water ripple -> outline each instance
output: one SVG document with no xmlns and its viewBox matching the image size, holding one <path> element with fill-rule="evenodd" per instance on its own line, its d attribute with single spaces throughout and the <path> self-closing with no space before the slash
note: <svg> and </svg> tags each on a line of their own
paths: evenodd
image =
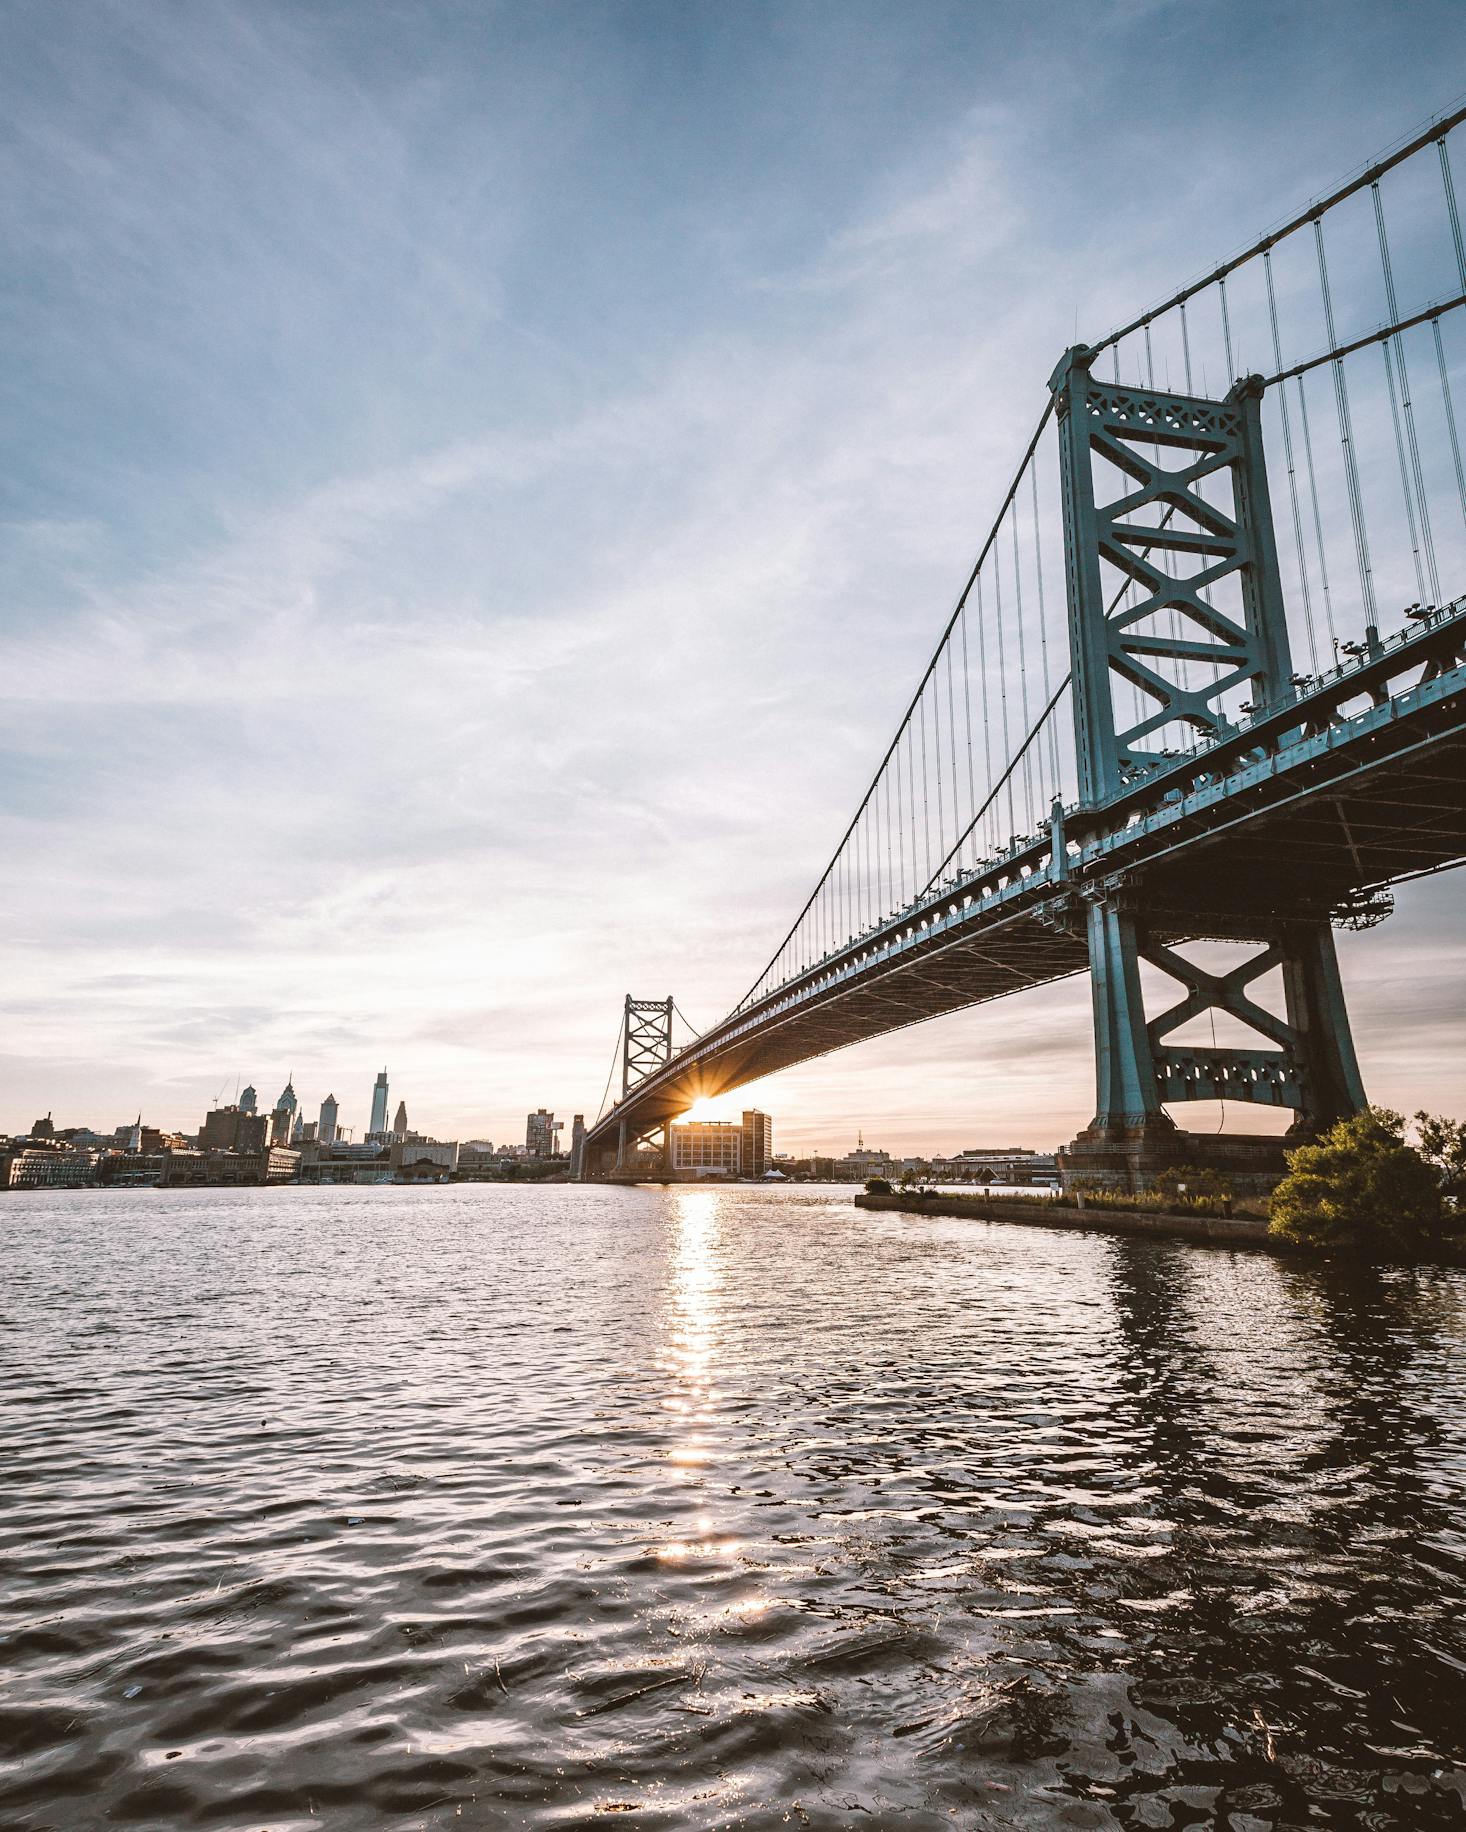
<svg viewBox="0 0 1466 1832">
<path fill-rule="evenodd" d="M 463 1189 L 33 1195 L 6 1202 L 8 1279 L 0 1303 L 0 1826 L 34 1832 L 125 1826 L 255 1832 L 458 1827 L 1231 1827 L 1460 1825 L 1465 1804 L 1466 1278 L 1448 1272 L 1351 1274 L 1186 1246 L 861 1213 L 831 1191 Z"/>
</svg>

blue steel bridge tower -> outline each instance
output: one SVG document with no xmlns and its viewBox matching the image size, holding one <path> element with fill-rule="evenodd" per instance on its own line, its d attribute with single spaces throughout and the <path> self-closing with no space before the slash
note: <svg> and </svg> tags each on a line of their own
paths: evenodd
<svg viewBox="0 0 1466 1832">
<path fill-rule="evenodd" d="M 1051 379 L 1058 421 L 1073 702 L 1081 809 L 1102 809 L 1166 764 L 1157 734 L 1187 726 L 1201 743 L 1236 734 L 1222 707 L 1225 694 L 1245 685 L 1254 710 L 1284 708 L 1295 696 L 1262 440 L 1260 378 L 1245 378 L 1220 401 L 1101 381 L 1092 374 L 1093 352 L 1081 345 L 1067 352 Z M 1364 1104 L 1326 902 L 1300 893 L 1293 873 L 1285 891 L 1261 864 L 1254 872 L 1135 872 L 1084 884 L 1072 920 L 1085 926 L 1092 985 L 1098 1098 L 1094 1120 L 1066 1154 L 1071 1171 L 1132 1180 L 1159 1166 L 1199 1158 L 1165 1112 L 1165 1103 L 1222 1099 L 1292 1108 L 1294 1136 L 1311 1136 Z M 1172 1034 L 1193 1019 L 1222 1012 L 1256 1037 L 1255 1047 L 1177 1044 Z M 1178 944 L 1203 939 L 1253 942 L 1258 951 L 1226 973 L 1208 973 L 1176 951 Z M 1141 962 L 1160 968 L 1185 988 L 1180 1002 L 1148 1020 L 1142 991 Z M 1280 1017 L 1249 996 L 1253 981 L 1280 968 L 1286 1009 Z M 1246 1142 L 1226 1140 L 1234 1166 L 1247 1158 Z"/>
</svg>

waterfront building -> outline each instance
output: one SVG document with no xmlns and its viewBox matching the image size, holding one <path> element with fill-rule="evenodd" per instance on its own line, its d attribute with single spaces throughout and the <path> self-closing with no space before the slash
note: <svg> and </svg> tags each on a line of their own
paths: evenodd
<svg viewBox="0 0 1466 1832">
<path fill-rule="evenodd" d="M 556 1154 L 556 1135 L 560 1128 L 551 1111 L 541 1108 L 527 1116 L 526 1131 L 526 1154 L 534 1158 L 547 1158 Z"/>
<path fill-rule="evenodd" d="M 770 1166 L 772 1144 L 770 1116 L 757 1110 L 745 1110 L 739 1121 L 685 1121 L 670 1128 L 672 1172 L 697 1177 L 762 1177 Z"/>
<path fill-rule="evenodd" d="M 513 1160 L 504 1152 L 496 1152 L 490 1141 L 471 1141 L 460 1144 L 455 1172 L 457 1180 L 482 1180 L 491 1179 L 503 1173 Z"/>
<path fill-rule="evenodd" d="M 103 1155 L 96 1168 L 96 1180 L 104 1187 L 158 1187 L 162 1184 L 166 1161 L 164 1151 L 135 1154 L 112 1152 Z M 177 1149 L 188 1149 L 181 1145 Z"/>
<path fill-rule="evenodd" d="M 290 1182 L 296 1179 L 300 1154 L 290 1149 L 269 1145 L 260 1150 L 250 1152 L 206 1149 L 166 1149 L 161 1153 L 162 1167 L 158 1182 L 164 1187 L 219 1186 L 252 1186 Z"/>
<path fill-rule="evenodd" d="M 933 1159 L 933 1174 L 991 1183 L 1021 1183 L 1056 1180 L 1058 1175 L 1056 1154 L 1039 1152 L 1029 1148 L 1014 1147 L 995 1149 L 968 1149 L 951 1159 Z"/>
<path fill-rule="evenodd" d="M 231 1104 L 230 1106 L 209 1110 L 197 1137 L 200 1149 L 255 1153 L 263 1151 L 270 1142 L 270 1118 Z M 161 1148 L 161 1137 L 158 1143 L 154 1150 Z"/>
<path fill-rule="evenodd" d="M 443 1142 L 417 1137 L 395 1141 L 391 1148 L 390 1163 L 394 1182 L 447 1181 L 453 1176 L 458 1166 L 459 1146 L 457 1142 Z"/>
<path fill-rule="evenodd" d="M 321 1104 L 317 1134 L 319 1141 L 324 1144 L 330 1144 L 336 1139 L 338 1126 L 338 1104 L 333 1094 L 328 1094 Z"/>
<path fill-rule="evenodd" d="M 864 1147 L 863 1134 L 858 1134 L 857 1148 L 834 1162 L 834 1173 L 837 1178 L 862 1181 L 872 1176 L 890 1176 L 898 1170 L 887 1150 Z"/>
<path fill-rule="evenodd" d="M 375 1142 L 353 1143 L 339 1137 L 329 1145 L 313 1140 L 303 1148 L 299 1170 L 299 1182 L 311 1184 L 380 1184 L 392 1181 L 392 1170 L 388 1151 Z"/>
<path fill-rule="evenodd" d="M 369 1135 L 383 1135 L 387 1129 L 388 1095 L 388 1073 L 384 1067 L 378 1074 L 373 1088 L 370 1123 L 368 1129 Z"/>
<path fill-rule="evenodd" d="M 91 1183 L 100 1154 L 89 1150 L 75 1150 L 53 1142 L 51 1135 L 33 1135 L 34 1144 L 16 1141 L 0 1155 L 0 1186 L 15 1189 L 81 1187 Z"/>
<path fill-rule="evenodd" d="M 745 1110 L 741 1117 L 741 1174 L 747 1177 L 762 1177 L 769 1169 L 772 1157 L 772 1122 L 768 1115 L 758 1110 Z"/>
</svg>

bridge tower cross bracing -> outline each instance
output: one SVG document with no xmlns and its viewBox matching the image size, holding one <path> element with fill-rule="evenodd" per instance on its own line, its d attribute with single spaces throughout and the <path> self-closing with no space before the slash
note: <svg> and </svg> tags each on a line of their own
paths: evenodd
<svg viewBox="0 0 1466 1832">
<path fill-rule="evenodd" d="M 642 1082 L 662 1068 L 671 1059 L 674 1000 L 639 1000 L 627 993 L 624 1006 L 621 1095 L 623 1101 Z M 670 1130 L 666 1124 L 634 1137 L 629 1136 L 627 1124 L 623 1118 L 618 1131 L 616 1170 L 621 1173 L 628 1168 L 627 1155 L 641 1144 L 660 1135 L 658 1142 L 664 1169 L 670 1168 Z"/>
<path fill-rule="evenodd" d="M 1051 379 L 1058 419 L 1074 714 L 1081 806 L 1098 808 L 1166 764 L 1165 737 L 1183 727 L 1205 742 L 1234 735 L 1226 697 L 1246 687 L 1253 709 L 1284 707 L 1293 696 L 1287 627 L 1269 499 L 1261 424 L 1262 382 L 1246 377 L 1221 402 L 1097 379 L 1086 346 L 1067 352 Z M 1327 912 L 1270 907 L 1264 891 L 1219 917 L 1214 908 L 1154 908 L 1145 882 L 1118 877 L 1082 887 L 1092 986 L 1097 1074 L 1097 1114 L 1070 1152 L 1073 1167 L 1113 1168 L 1127 1180 L 1175 1157 L 1180 1142 L 1165 1103 L 1223 1099 L 1291 1107 L 1296 1134 L 1310 1136 L 1364 1104 Z M 1219 1011 L 1249 1027 L 1267 1047 L 1189 1047 L 1166 1041 L 1187 1022 Z M 1262 951 L 1228 973 L 1207 973 L 1170 945 L 1189 936 L 1260 942 Z M 1157 966 L 1185 988 L 1178 1004 L 1147 1020 L 1140 963 Z M 1286 1016 L 1279 1018 L 1248 995 L 1252 981 L 1280 968 Z M 1131 719 L 1120 716 L 1118 684 L 1131 688 Z M 1105 499 L 1097 497 L 1096 458 L 1104 461 Z M 1232 887 L 1219 887 L 1209 902 L 1226 909 Z"/>
</svg>

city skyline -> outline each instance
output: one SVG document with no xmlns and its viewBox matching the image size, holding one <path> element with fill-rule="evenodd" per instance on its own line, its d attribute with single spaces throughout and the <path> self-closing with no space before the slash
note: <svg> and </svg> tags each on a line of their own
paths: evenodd
<svg viewBox="0 0 1466 1832">
<path fill-rule="evenodd" d="M 193 1123 L 231 1062 L 276 1063 L 360 1133 L 368 1097 L 354 1063 L 386 1058 L 426 1131 L 518 1137 L 527 1104 L 596 1112 L 622 995 L 666 992 L 705 1026 L 739 999 L 806 894 L 953 599 L 1031 403 L 1018 378 L 1044 372 L 1078 327 L 1111 323 L 1397 138 L 1466 37 L 1456 9 L 1342 7 L 1270 21 L 1266 69 L 1252 55 L 1245 6 L 1176 31 L 1174 6 L 1054 7 L 1020 37 L 967 8 L 845 14 L 859 57 L 841 57 L 814 15 L 656 10 L 658 32 L 611 8 L 489 25 L 449 8 L 424 27 L 378 12 L 223 5 L 193 14 L 15 14 L 8 24 L 5 221 L 16 277 L 8 366 L 18 396 L 7 466 L 4 842 L 12 859 L 0 929 L 0 1129 L 26 1128 L 38 1112 Z M 824 1146 L 857 1121 L 889 1147 L 1068 1138 L 1094 1107 L 1087 985 L 1078 979 L 875 1042 L 736 1091 L 725 1109 L 770 1108 L 789 1147 Z M 1466 1110 L 1461 893 L 1449 880 L 1405 887 L 1383 928 L 1339 943 L 1367 1092 L 1390 1105 Z M 1101 135 L 1122 111 L 1142 52 L 1154 100 L 1147 117 Z M 1048 100 L 1058 55 L 1085 72 L 1062 119 Z M 1195 176 L 1183 194 L 1165 152 L 1184 131 Z"/>
</svg>

